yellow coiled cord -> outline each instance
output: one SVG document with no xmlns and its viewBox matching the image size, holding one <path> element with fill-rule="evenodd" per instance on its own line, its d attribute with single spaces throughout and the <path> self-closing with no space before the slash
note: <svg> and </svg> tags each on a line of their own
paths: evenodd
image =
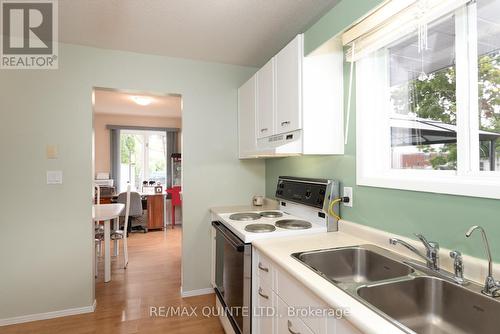
<svg viewBox="0 0 500 334">
<path fill-rule="evenodd" d="M 335 203 L 336 204 L 342 202 L 342 198 L 338 198 L 330 202 L 328 211 L 329 215 L 333 216 L 334 217 L 338 220 L 342 219 L 341 218 L 334 210 Z"/>
</svg>

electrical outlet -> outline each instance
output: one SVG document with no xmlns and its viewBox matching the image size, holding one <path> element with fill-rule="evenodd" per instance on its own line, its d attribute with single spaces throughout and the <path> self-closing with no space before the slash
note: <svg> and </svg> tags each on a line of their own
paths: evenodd
<svg viewBox="0 0 500 334">
<path fill-rule="evenodd" d="M 342 204 L 346 207 L 353 207 L 353 188 L 351 187 L 344 187 L 343 190 L 343 197 L 347 197 L 349 198 L 349 202 L 348 203 L 344 203 Z"/>
</svg>

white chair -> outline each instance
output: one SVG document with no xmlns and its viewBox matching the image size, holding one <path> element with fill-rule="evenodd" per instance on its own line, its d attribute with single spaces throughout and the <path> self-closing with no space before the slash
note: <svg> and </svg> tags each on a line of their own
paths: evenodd
<svg viewBox="0 0 500 334">
<path fill-rule="evenodd" d="M 104 240 L 104 231 L 103 227 L 98 223 L 100 222 L 95 222 L 94 228 L 95 250 L 95 276 L 97 279 L 98 273 L 98 259 L 101 253 L 102 247 L 102 243 Z M 100 204 L 100 186 L 98 185 L 94 185 L 94 190 L 96 190 L 96 195 L 97 199 L 96 204 L 98 207 Z"/>
<path fill-rule="evenodd" d="M 128 224 L 128 228 L 127 232 L 132 232 L 132 230 L 141 229 L 146 233 L 147 231 L 147 220 L 143 218 L 143 207 L 141 195 L 137 192 L 131 191 L 130 196 L 129 220 Z M 125 192 L 119 194 L 116 201 L 117 203 L 121 203 L 125 205 L 127 204 L 127 193 Z M 124 217 L 124 211 L 121 216 Z"/>
<path fill-rule="evenodd" d="M 115 242 L 119 240 L 123 240 L 124 265 L 124 269 L 126 269 L 128 265 L 128 255 L 127 238 L 127 234 L 129 219 L 131 203 L 131 187 L 129 184 L 127 187 L 126 199 L 125 212 L 125 219 L 123 227 L 123 231 L 117 223 L 117 230 L 112 231 L 110 236 Z"/>
</svg>

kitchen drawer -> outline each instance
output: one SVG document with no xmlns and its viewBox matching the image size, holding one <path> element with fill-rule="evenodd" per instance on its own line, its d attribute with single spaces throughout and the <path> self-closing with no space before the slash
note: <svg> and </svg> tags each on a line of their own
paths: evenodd
<svg viewBox="0 0 500 334">
<path fill-rule="evenodd" d="M 276 291 L 279 297 L 282 298 L 285 303 L 292 307 L 304 309 L 304 312 L 298 313 L 306 325 L 316 334 L 323 334 L 327 333 L 327 314 L 325 311 L 325 317 L 319 317 L 313 314 L 308 315 L 308 312 L 303 308 L 307 307 L 314 311 L 319 309 L 322 310 L 330 309 L 318 297 L 307 288 L 292 277 L 287 273 L 282 270 L 275 269 L 275 272 L 277 284 L 276 285 Z"/>
<path fill-rule="evenodd" d="M 257 284 L 257 289 L 260 287 L 267 289 L 271 292 L 274 292 L 272 281 L 273 280 L 270 280 L 268 275 L 260 275 L 262 276 L 257 276 L 256 280 Z"/>
<path fill-rule="evenodd" d="M 253 333 L 264 334 L 273 334 L 275 331 L 275 318 L 274 309 L 276 302 L 277 297 L 270 287 L 266 285 L 258 285 L 257 290 L 255 294 L 255 305 L 253 309 L 255 322 L 254 324 L 257 330 Z"/>
<path fill-rule="evenodd" d="M 302 320 L 297 317 L 292 317 L 288 315 L 288 305 L 277 295 L 278 312 L 277 323 L 277 334 L 314 334 L 307 326 Z"/>
<path fill-rule="evenodd" d="M 259 278 L 259 281 L 263 282 L 274 290 L 275 290 L 274 277 L 274 271 L 272 263 L 269 259 L 258 252 L 257 257 L 256 272 Z"/>
</svg>

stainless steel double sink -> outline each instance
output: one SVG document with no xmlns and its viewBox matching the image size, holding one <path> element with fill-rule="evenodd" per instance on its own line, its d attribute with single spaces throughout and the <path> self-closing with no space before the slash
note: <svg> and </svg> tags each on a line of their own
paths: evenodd
<svg viewBox="0 0 500 334">
<path fill-rule="evenodd" d="M 500 301 L 481 294 L 481 286 L 470 282 L 462 286 L 443 278 L 450 275 L 441 275 L 426 268 L 419 263 L 379 247 L 369 245 L 293 253 L 293 257 L 391 322 L 407 333 L 432 334 L 500 334 Z"/>
</svg>

